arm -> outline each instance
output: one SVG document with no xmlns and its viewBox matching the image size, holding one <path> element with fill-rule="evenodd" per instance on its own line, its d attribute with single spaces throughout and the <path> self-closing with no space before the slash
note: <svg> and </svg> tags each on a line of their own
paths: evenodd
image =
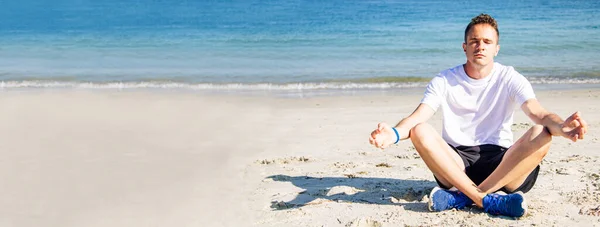
<svg viewBox="0 0 600 227">
<path fill-rule="evenodd" d="M 407 117 L 401 120 L 395 127 L 398 133 L 398 137 L 391 126 L 385 123 L 379 123 L 376 129 L 371 134 L 369 140 L 371 144 L 378 148 L 385 148 L 394 143 L 398 139 L 404 140 L 410 138 L 410 132 L 417 124 L 425 122 L 432 117 L 438 108 L 445 99 L 446 87 L 446 80 L 441 74 L 432 79 L 430 83 L 427 86 L 425 90 L 424 96 L 417 108 Z"/>
<path fill-rule="evenodd" d="M 521 108 L 528 117 L 537 124 L 543 125 L 553 136 L 562 136 L 575 142 L 579 139 L 583 139 L 584 135 L 587 131 L 587 124 L 581 117 L 581 113 L 576 112 L 570 116 L 565 120 L 563 120 L 557 115 L 548 111 L 540 105 L 537 99 L 529 99 L 522 104 Z"/>
<path fill-rule="evenodd" d="M 397 129 L 400 140 L 404 140 L 410 138 L 410 130 L 415 126 L 420 123 L 425 122 L 433 116 L 435 112 L 432 108 L 425 104 L 421 103 L 415 110 L 414 112 L 407 117 L 401 120 L 395 127 Z M 378 148 L 385 148 L 394 143 L 397 139 L 396 135 L 391 126 L 385 123 L 379 123 L 377 128 L 371 134 L 369 140 L 371 144 Z"/>
<path fill-rule="evenodd" d="M 421 103 L 415 110 L 413 113 L 396 124 L 395 128 L 397 128 L 400 138 L 400 140 L 404 140 L 410 138 L 410 130 L 415 126 L 420 123 L 426 122 L 428 120 L 436 113 L 432 108 L 425 104 Z"/>
</svg>

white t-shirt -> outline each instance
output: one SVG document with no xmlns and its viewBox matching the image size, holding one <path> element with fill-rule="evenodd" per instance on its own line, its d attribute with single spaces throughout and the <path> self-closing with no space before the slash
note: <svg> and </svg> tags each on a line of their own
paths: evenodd
<svg viewBox="0 0 600 227">
<path fill-rule="evenodd" d="M 493 71 L 487 77 L 477 80 L 468 77 L 462 65 L 443 71 L 434 78 L 428 85 L 421 103 L 428 105 L 436 112 L 440 106 L 443 112 L 443 127 L 442 136 L 445 141 L 454 146 L 473 146 L 485 144 L 494 144 L 509 148 L 513 143 L 513 135 L 511 129 L 515 109 L 520 107 L 526 101 L 536 97 L 529 81 L 512 67 L 494 63 Z"/>
</svg>

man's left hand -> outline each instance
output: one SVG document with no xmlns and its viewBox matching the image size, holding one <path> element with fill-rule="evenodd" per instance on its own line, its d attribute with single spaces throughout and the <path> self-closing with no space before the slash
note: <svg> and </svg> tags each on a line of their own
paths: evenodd
<svg viewBox="0 0 600 227">
<path fill-rule="evenodd" d="M 581 113 L 579 112 L 575 112 L 564 121 L 561 125 L 562 136 L 575 142 L 584 138 L 584 134 L 588 133 L 587 132 L 587 124 L 581 117 Z"/>
</svg>

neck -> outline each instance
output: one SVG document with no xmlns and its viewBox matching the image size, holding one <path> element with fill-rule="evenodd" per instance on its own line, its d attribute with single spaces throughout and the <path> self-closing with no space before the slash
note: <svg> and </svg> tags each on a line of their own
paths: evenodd
<svg viewBox="0 0 600 227">
<path fill-rule="evenodd" d="M 484 66 L 472 64 L 468 62 L 467 63 L 463 65 L 465 71 L 467 75 L 471 78 L 476 80 L 481 79 L 482 79 L 488 76 L 493 69 L 494 64 L 493 63 Z"/>
</svg>

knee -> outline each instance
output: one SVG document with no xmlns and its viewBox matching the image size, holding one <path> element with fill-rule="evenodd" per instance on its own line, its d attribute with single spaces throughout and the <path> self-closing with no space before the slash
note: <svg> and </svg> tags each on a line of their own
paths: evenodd
<svg viewBox="0 0 600 227">
<path fill-rule="evenodd" d="M 418 138 L 422 137 L 427 134 L 430 133 L 433 128 L 432 126 L 427 123 L 420 123 L 416 125 L 410 130 L 410 132 L 411 138 L 416 137 L 414 138 Z"/>
<path fill-rule="evenodd" d="M 542 144 L 548 144 L 552 141 L 552 136 L 546 128 L 542 125 L 535 125 L 529 130 L 530 135 L 529 137 L 531 142 L 536 142 Z"/>
<path fill-rule="evenodd" d="M 433 127 L 430 125 L 426 123 L 420 123 L 416 125 L 410 130 L 410 137 L 412 142 L 415 143 L 422 143 L 422 141 L 426 139 L 428 135 L 431 135 L 435 131 Z"/>
</svg>

